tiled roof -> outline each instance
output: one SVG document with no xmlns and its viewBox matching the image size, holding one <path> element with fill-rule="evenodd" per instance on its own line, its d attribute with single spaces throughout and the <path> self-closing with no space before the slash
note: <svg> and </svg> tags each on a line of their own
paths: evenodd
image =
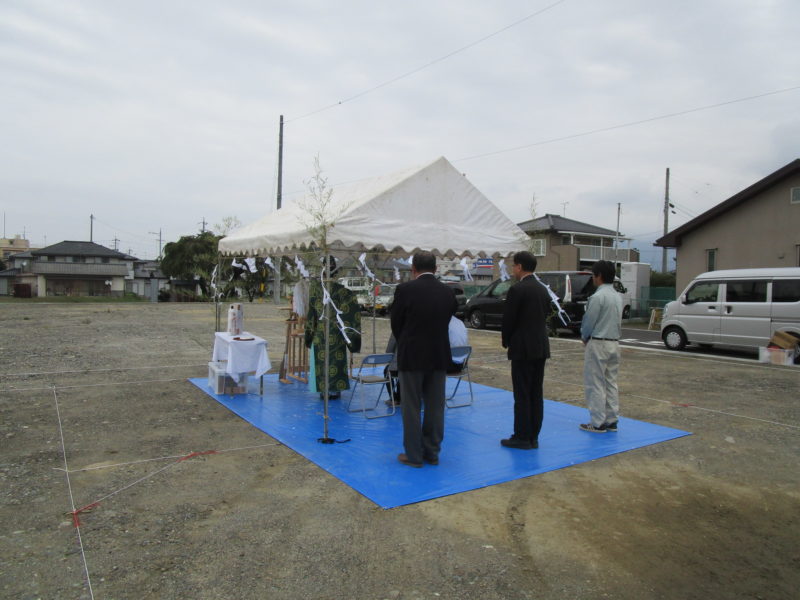
<svg viewBox="0 0 800 600">
<path fill-rule="evenodd" d="M 125 254 L 102 246 L 93 242 L 79 241 L 62 241 L 62 242 L 37 250 L 30 252 L 35 256 L 72 256 L 111 257 L 123 259 L 129 257 Z"/>
<path fill-rule="evenodd" d="M 543 231 L 556 232 L 571 232 L 595 235 L 613 236 L 617 234 L 615 231 L 570 219 L 558 215 L 548 214 L 543 215 L 545 216 L 516 224 L 527 233 Z"/>
</svg>

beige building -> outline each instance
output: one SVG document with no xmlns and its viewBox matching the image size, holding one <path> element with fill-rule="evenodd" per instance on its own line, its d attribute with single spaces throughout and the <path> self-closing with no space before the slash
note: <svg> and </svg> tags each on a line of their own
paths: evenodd
<svg viewBox="0 0 800 600">
<path fill-rule="evenodd" d="M 621 247 L 630 244 L 631 239 L 625 237 L 617 232 L 557 215 L 547 214 L 541 217 L 517 224 L 521 229 L 531 237 L 532 251 L 537 258 L 537 271 L 567 271 L 588 269 L 598 260 L 607 260 L 617 263 L 639 261 L 639 252 L 635 249 Z"/>
<path fill-rule="evenodd" d="M 654 245 L 676 249 L 676 289 L 679 294 L 698 273 L 722 269 L 800 266 L 800 158 L 790 163 L 659 239 Z"/>
<path fill-rule="evenodd" d="M 14 238 L 0 238 L 0 258 L 7 261 L 8 258 L 14 254 L 31 250 L 35 250 L 37 248 L 31 248 L 29 240 L 26 239 L 20 235 L 15 235 Z"/>
</svg>

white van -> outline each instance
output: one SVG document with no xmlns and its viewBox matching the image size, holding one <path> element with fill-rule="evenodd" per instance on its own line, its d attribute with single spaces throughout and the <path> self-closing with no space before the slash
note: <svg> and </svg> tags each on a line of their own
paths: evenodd
<svg viewBox="0 0 800 600">
<path fill-rule="evenodd" d="M 668 303 L 665 307 L 661 325 L 661 336 L 668 349 L 681 350 L 689 343 L 704 345 L 720 344 L 755 348 L 765 346 L 776 331 L 786 332 L 800 338 L 800 268 L 760 268 L 714 271 L 698 275 L 675 301 Z"/>
</svg>

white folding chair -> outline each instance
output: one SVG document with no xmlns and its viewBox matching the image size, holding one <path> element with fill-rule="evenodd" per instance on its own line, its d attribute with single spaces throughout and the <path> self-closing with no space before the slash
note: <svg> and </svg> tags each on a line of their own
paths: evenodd
<svg viewBox="0 0 800 600">
<path fill-rule="evenodd" d="M 389 387 L 390 404 L 391 410 L 384 414 L 367 415 L 367 411 L 374 411 L 378 406 L 385 386 L 391 382 L 391 377 L 387 369 L 379 369 L 389 365 L 393 359 L 393 353 L 385 353 L 383 354 L 373 354 L 365 356 L 362 361 L 357 373 L 351 378 L 354 382 L 347 408 L 348 412 L 354 412 L 361 410 L 366 418 L 371 419 L 392 416 L 395 412 L 395 406 L 392 389 Z M 364 402 L 363 393 L 364 386 L 376 384 L 382 386 L 373 407 L 367 408 Z M 359 384 L 362 386 L 359 395 L 361 407 L 353 409 L 351 407 L 355 392 Z M 365 366 L 371 372 L 364 374 Z M 378 374 L 374 373 L 377 368 Z"/>
<path fill-rule="evenodd" d="M 473 394 L 470 374 L 469 369 L 469 360 L 472 350 L 471 346 L 460 346 L 451 348 L 451 355 L 455 363 L 459 362 L 463 365 L 461 370 L 457 373 L 447 374 L 447 378 L 454 378 L 458 379 L 452 394 L 446 398 L 446 404 L 447 408 L 457 408 L 471 405 L 473 402 Z M 469 388 L 469 402 L 455 403 L 452 402 L 457 392 L 461 382 L 465 375 L 467 379 Z M 463 361 L 459 360 L 463 357 Z"/>
</svg>

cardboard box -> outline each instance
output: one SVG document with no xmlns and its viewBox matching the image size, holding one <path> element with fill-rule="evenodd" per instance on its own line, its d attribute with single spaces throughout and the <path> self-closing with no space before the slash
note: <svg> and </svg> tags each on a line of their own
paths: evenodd
<svg viewBox="0 0 800 600">
<path fill-rule="evenodd" d="M 796 349 L 799 341 L 795 336 L 785 332 L 778 331 L 774 333 L 768 344 L 784 349 L 789 350 Z"/>
<path fill-rule="evenodd" d="M 760 362 L 768 363 L 777 365 L 792 366 L 797 355 L 797 351 L 794 349 L 770 348 L 759 347 L 759 358 Z"/>
<path fill-rule="evenodd" d="M 247 394 L 247 379 L 241 384 L 225 372 L 226 364 L 224 361 L 208 362 L 209 371 L 208 372 L 208 384 L 214 394 L 221 395 L 226 395 Z"/>
</svg>

